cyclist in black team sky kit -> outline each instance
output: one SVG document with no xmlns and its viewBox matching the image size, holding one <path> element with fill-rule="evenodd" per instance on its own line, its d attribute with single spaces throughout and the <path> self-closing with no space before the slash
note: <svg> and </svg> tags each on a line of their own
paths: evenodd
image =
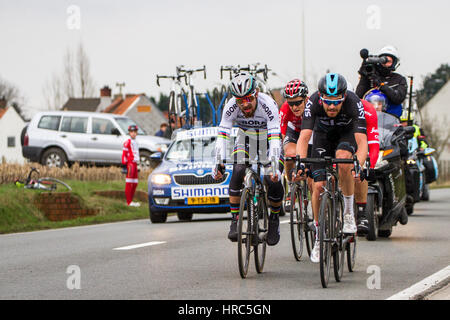
<svg viewBox="0 0 450 320">
<path fill-rule="evenodd" d="M 256 151 L 263 159 L 276 159 L 275 168 L 276 175 L 272 175 L 272 170 L 264 170 L 270 175 L 265 175 L 264 179 L 268 187 L 268 197 L 270 204 L 270 212 L 267 245 L 276 245 L 280 240 L 279 223 L 279 216 L 284 192 L 281 180 L 281 173 L 283 169 L 283 159 L 280 135 L 280 123 L 277 104 L 269 95 L 259 92 L 255 79 L 248 72 L 242 72 L 235 75 L 230 84 L 230 90 L 233 96 L 224 108 L 218 131 L 216 146 L 216 158 L 226 159 L 226 144 L 230 137 L 231 130 L 234 124 L 239 127 L 233 154 L 235 158 L 254 160 Z M 241 191 L 246 167 L 246 163 L 234 163 L 229 187 L 230 205 L 232 220 L 228 237 L 232 241 L 237 241 L 237 225 L 240 203 Z M 222 173 L 216 165 L 213 172 L 214 179 L 222 179 Z M 258 138 L 258 133 L 262 134 L 265 140 L 260 140 L 258 152 L 256 150 L 257 142 L 254 138 L 245 139 L 252 136 Z"/>
<path fill-rule="evenodd" d="M 321 158 L 328 156 L 339 158 L 352 158 L 355 153 L 361 167 L 367 158 L 368 149 L 366 131 L 366 124 L 364 108 L 358 96 L 352 92 L 347 90 L 347 83 L 344 77 L 335 73 L 329 73 L 319 81 L 318 91 L 311 96 L 305 108 L 300 136 L 297 145 L 297 154 L 302 158 L 307 158 L 308 142 L 314 131 L 311 158 Z M 343 232 L 351 234 L 357 231 L 353 208 L 355 179 L 359 179 L 353 171 L 353 165 L 347 164 L 339 164 L 339 179 L 344 197 L 344 219 Z M 314 179 L 312 200 L 312 204 L 316 229 L 316 240 L 311 256 L 311 262 L 319 263 L 319 252 L 318 229 L 320 196 L 326 183 L 326 173 L 324 167 L 318 164 L 311 164 L 311 171 Z M 300 179 L 305 167 L 304 164 L 300 164 L 301 169 L 297 173 L 296 179 Z"/>
</svg>

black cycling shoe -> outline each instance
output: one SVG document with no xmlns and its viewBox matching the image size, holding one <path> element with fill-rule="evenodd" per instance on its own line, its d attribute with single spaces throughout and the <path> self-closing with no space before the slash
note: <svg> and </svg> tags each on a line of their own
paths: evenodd
<svg viewBox="0 0 450 320">
<path fill-rule="evenodd" d="M 406 225 L 408 222 L 408 215 L 406 211 L 406 209 L 404 210 L 402 210 L 401 214 L 400 212 L 399 220 L 398 220 L 402 225 Z"/>
<path fill-rule="evenodd" d="M 238 220 L 236 219 L 232 219 L 230 227 L 230 230 L 228 234 L 228 239 L 233 242 L 237 242 L 238 237 L 237 228 Z"/>
<path fill-rule="evenodd" d="M 369 228 L 369 224 L 367 219 L 365 218 L 361 218 L 357 226 L 357 232 L 358 236 L 363 236 L 368 234 Z"/>
<path fill-rule="evenodd" d="M 278 214 L 274 214 L 270 216 L 269 221 L 267 239 L 267 243 L 269 246 L 273 246 L 277 244 L 279 242 L 280 238 L 279 218 Z"/>
</svg>

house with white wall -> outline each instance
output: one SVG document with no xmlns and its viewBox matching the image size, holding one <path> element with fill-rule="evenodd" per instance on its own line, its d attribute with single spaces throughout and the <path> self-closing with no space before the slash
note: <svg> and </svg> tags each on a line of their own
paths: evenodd
<svg viewBox="0 0 450 320">
<path fill-rule="evenodd" d="M 448 128 L 450 121 L 450 81 L 449 80 L 426 104 L 420 111 L 422 117 L 427 118 L 435 126 L 442 128 Z M 450 160 L 450 141 L 443 151 L 439 159 L 440 160 Z"/>
<path fill-rule="evenodd" d="M 13 107 L 7 107 L 3 108 L 0 108 L 0 162 L 14 163 L 18 163 L 22 164 L 25 163 L 25 159 L 22 155 L 21 135 L 22 131 L 26 124 L 22 118 Z"/>
</svg>

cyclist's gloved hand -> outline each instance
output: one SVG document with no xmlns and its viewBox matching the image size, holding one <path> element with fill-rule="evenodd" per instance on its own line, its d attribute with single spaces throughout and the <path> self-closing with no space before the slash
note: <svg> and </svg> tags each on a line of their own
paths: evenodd
<svg viewBox="0 0 450 320">
<path fill-rule="evenodd" d="M 270 178 L 272 181 L 273 182 L 279 182 L 281 180 L 282 176 L 281 172 L 279 171 L 281 170 L 277 170 L 274 177 L 272 170 L 270 170 L 270 175 L 269 173 Z"/>
<path fill-rule="evenodd" d="M 121 169 L 121 173 L 123 174 L 127 174 L 128 172 L 127 165 L 123 164 L 125 165 L 122 165 Z"/>
<path fill-rule="evenodd" d="M 225 166 L 222 164 L 218 164 L 216 165 L 215 165 L 212 171 L 212 175 L 213 179 L 218 180 L 220 180 L 223 176 L 225 172 Z"/>
<path fill-rule="evenodd" d="M 296 169 L 296 175 L 292 177 L 297 181 L 300 180 L 302 180 L 307 177 L 305 176 L 306 170 L 306 166 L 302 163 L 298 163 Z"/>
</svg>

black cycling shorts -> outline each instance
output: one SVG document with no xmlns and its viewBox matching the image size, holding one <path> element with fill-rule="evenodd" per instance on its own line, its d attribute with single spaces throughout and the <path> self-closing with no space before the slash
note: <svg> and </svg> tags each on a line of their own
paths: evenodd
<svg viewBox="0 0 450 320">
<path fill-rule="evenodd" d="M 295 130 L 290 128 L 291 127 L 287 127 L 286 133 L 285 137 L 283 141 L 283 147 L 287 145 L 289 143 L 293 143 L 297 144 L 297 143 L 300 133 Z"/>
<path fill-rule="evenodd" d="M 328 156 L 335 157 L 336 151 L 339 150 L 343 150 L 351 152 L 353 154 L 355 154 L 357 150 L 357 146 L 355 138 L 353 131 L 334 133 L 332 137 L 328 133 L 314 131 L 313 143 L 311 153 L 311 158 L 322 158 Z M 322 181 L 326 181 L 326 175 L 325 166 L 320 164 L 311 164 L 311 168 L 312 176 L 315 182 Z"/>
<path fill-rule="evenodd" d="M 240 196 L 243 186 L 243 182 L 245 174 L 245 170 L 248 165 L 244 163 L 235 163 L 233 166 L 233 170 L 229 186 L 229 196 Z M 264 180 L 268 187 L 268 199 L 274 202 L 278 202 L 282 201 L 284 193 L 284 189 L 282 185 L 281 180 L 277 182 L 272 182 L 269 175 L 265 175 Z M 255 146 L 256 140 L 250 139 L 243 141 L 239 138 L 238 134 L 233 154 L 235 160 L 239 158 L 240 161 L 243 157 L 248 160 L 250 151 L 250 145 Z M 283 148 L 280 148 L 279 171 L 283 173 L 284 167 L 284 153 Z M 268 150 L 269 146 L 267 140 L 260 141 L 259 144 L 267 144 L 267 149 L 258 146 L 257 150 L 261 157 L 265 155 L 260 154 L 262 150 Z M 270 162 L 265 166 L 266 167 L 270 167 Z"/>
</svg>

